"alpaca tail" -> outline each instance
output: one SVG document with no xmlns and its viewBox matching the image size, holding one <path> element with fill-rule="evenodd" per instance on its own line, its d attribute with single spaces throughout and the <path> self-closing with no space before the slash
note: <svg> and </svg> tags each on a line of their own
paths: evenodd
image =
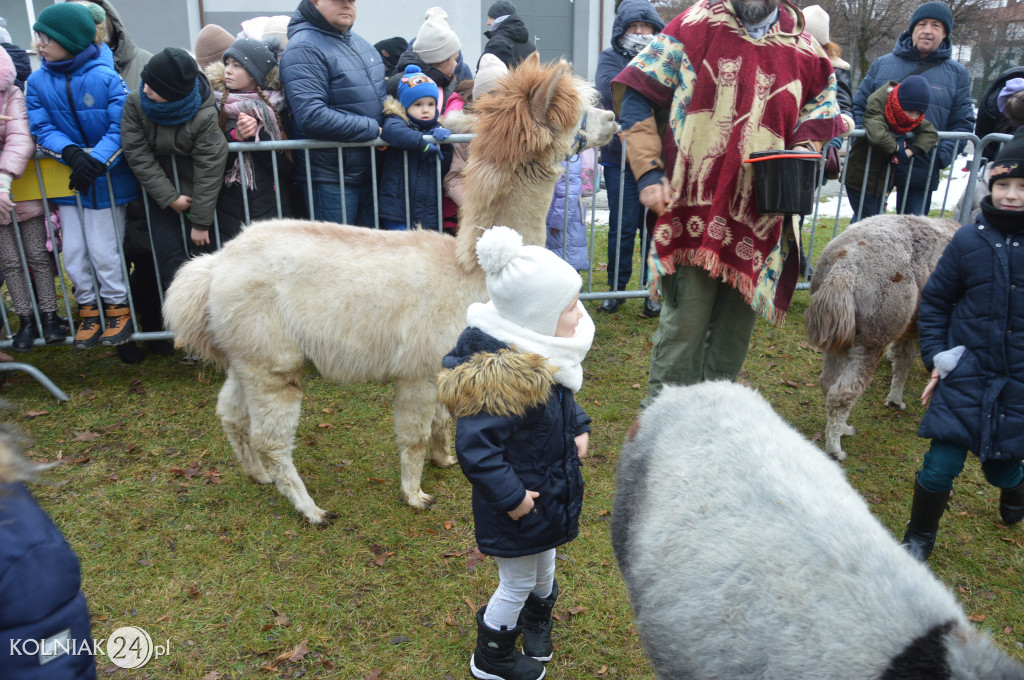
<svg viewBox="0 0 1024 680">
<path fill-rule="evenodd" d="M 810 303 L 805 314 L 805 331 L 810 343 L 829 353 L 837 353 L 847 350 L 853 346 L 856 332 L 856 304 L 854 295 L 855 283 L 855 272 L 843 267 L 834 266 L 829 272 L 825 280 L 811 296 Z"/>
<path fill-rule="evenodd" d="M 163 316 L 168 329 L 175 333 L 175 346 L 194 353 L 222 370 L 227 367 L 227 357 L 215 344 L 209 325 L 208 301 L 214 270 L 218 261 L 218 253 L 200 256 L 187 262 L 178 270 L 165 296 L 163 307 Z"/>
</svg>

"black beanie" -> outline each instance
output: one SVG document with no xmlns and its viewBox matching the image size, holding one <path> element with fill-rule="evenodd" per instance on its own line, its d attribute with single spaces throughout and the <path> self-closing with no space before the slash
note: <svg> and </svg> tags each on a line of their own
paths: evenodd
<svg viewBox="0 0 1024 680">
<path fill-rule="evenodd" d="M 930 83 L 921 75 L 910 75 L 897 85 L 897 97 L 900 107 L 905 111 L 919 111 L 923 113 L 928 109 L 930 102 L 931 88 Z"/>
<path fill-rule="evenodd" d="M 408 43 L 404 37 L 398 36 L 382 40 L 374 44 L 375 49 L 379 52 L 389 71 L 395 68 L 401 55 L 408 49 Z M 383 51 L 388 52 L 388 56 L 384 56 Z"/>
<path fill-rule="evenodd" d="M 989 186 L 990 190 L 996 180 L 1011 177 L 1024 177 L 1024 129 L 1019 129 L 1011 140 L 1003 145 L 991 167 L 989 177 Z"/>
<path fill-rule="evenodd" d="M 168 47 L 153 56 L 144 67 L 142 73 L 143 83 L 147 85 L 160 96 L 169 101 L 178 101 L 191 94 L 195 86 L 196 78 L 200 75 L 198 65 L 188 52 L 179 48 Z"/>
<path fill-rule="evenodd" d="M 497 0 L 488 8 L 487 16 L 492 19 L 496 19 L 503 16 L 512 15 L 517 13 L 517 7 L 509 0 Z"/>
<path fill-rule="evenodd" d="M 924 19 L 935 19 L 944 24 L 946 31 L 947 37 L 952 33 L 953 27 L 953 15 L 947 4 L 934 0 L 919 6 L 914 12 L 910 21 L 909 31 L 912 32 L 917 23 Z"/>
</svg>

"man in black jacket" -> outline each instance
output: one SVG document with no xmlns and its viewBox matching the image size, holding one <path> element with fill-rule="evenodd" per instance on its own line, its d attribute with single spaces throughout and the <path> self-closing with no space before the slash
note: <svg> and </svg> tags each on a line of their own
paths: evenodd
<svg viewBox="0 0 1024 680">
<path fill-rule="evenodd" d="M 487 24 L 491 29 L 483 33 L 488 39 L 482 54 L 494 54 L 511 69 L 515 67 L 536 50 L 529 31 L 520 17 L 514 4 L 508 0 L 498 0 L 489 7 Z"/>
</svg>

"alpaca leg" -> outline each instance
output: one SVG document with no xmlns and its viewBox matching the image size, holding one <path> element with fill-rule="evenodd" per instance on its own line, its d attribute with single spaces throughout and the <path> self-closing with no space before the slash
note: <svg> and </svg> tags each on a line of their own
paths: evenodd
<svg viewBox="0 0 1024 680">
<path fill-rule="evenodd" d="M 313 502 L 292 461 L 295 433 L 299 422 L 302 396 L 299 371 L 270 373 L 258 368 L 242 383 L 249 398 L 249 413 L 251 421 L 250 440 L 253 451 L 261 456 L 274 481 L 279 492 L 289 500 L 297 510 L 313 524 L 324 526 L 331 516 Z"/>
<path fill-rule="evenodd" d="M 250 422 L 245 397 L 245 392 L 234 369 L 229 366 L 226 381 L 219 394 L 216 411 L 221 420 L 224 432 L 245 474 L 259 484 L 270 484 L 273 480 L 264 468 L 259 456 L 254 453 L 250 445 L 249 432 Z"/>
<path fill-rule="evenodd" d="M 434 501 L 433 497 L 423 492 L 421 488 L 421 478 L 428 445 L 431 439 L 433 422 L 438 402 L 437 388 L 432 379 L 400 380 L 395 382 L 394 422 L 401 467 L 401 486 L 403 498 L 410 506 L 420 509 L 428 509 Z"/>
<path fill-rule="evenodd" d="M 840 438 L 855 432 L 846 422 L 855 403 L 870 382 L 882 353 L 882 348 L 869 348 L 854 346 L 847 354 L 847 361 L 826 394 L 826 409 L 828 416 L 828 424 L 826 428 L 826 453 L 839 461 L 847 457 L 840 444 Z"/>
<path fill-rule="evenodd" d="M 449 413 L 447 408 L 439 402 L 436 406 L 433 420 L 431 424 L 431 431 L 429 445 L 430 461 L 437 466 L 443 468 L 451 467 L 457 463 L 457 458 L 451 454 L 449 435 Z"/>
<path fill-rule="evenodd" d="M 886 405 L 902 411 L 906 409 L 906 404 L 903 400 L 905 387 L 910 371 L 914 364 L 915 358 L 919 352 L 916 338 L 905 336 L 891 344 L 887 350 L 886 355 L 892 366 L 892 375 L 890 391 L 886 399 Z"/>
</svg>

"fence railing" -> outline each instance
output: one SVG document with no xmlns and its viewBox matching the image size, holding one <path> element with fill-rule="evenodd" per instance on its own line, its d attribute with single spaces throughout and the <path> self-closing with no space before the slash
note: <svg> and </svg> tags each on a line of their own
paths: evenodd
<svg viewBox="0 0 1024 680">
<path fill-rule="evenodd" d="M 638 298 L 647 296 L 646 283 L 636 274 L 629 281 L 637 287 L 610 291 L 605 281 L 597 282 L 594 278 L 600 274 L 617 278 L 621 266 L 619 242 L 615 241 L 614 257 L 608 258 L 604 271 L 597 263 L 603 258 L 594 248 L 608 228 L 610 214 L 606 212 L 607 204 L 600 200 L 602 177 L 601 167 L 595 153 L 592 170 L 593 192 L 582 211 L 586 221 L 588 268 L 584 273 L 585 287 L 580 299 L 623 298 Z M 983 153 L 989 146 L 1010 140 L 1010 135 L 994 134 L 981 139 L 970 133 L 939 133 L 940 141 L 954 139 L 971 149 L 966 174 L 954 171 L 958 163 L 964 162 L 958 153 L 939 186 L 942 198 L 939 208 L 941 215 L 952 215 L 963 223 L 969 223 L 976 182 L 982 171 Z M 381 139 L 358 144 L 308 140 L 231 142 L 228 151 L 244 153 L 290 152 L 303 158 L 306 209 L 297 205 L 299 216 L 318 219 L 314 209 L 311 150 L 336 150 L 337 156 L 341 210 L 347 210 L 343 178 L 345 169 L 343 149 L 357 147 L 380 147 L 385 145 Z M 825 181 L 823 163 L 820 171 L 814 210 L 807 221 L 801 218 L 807 234 L 801 249 L 813 254 L 819 225 L 832 220 L 831 238 L 837 234 L 842 217 L 849 212 L 844 201 L 848 153 L 842 159 L 839 180 Z M 59 241 L 54 222 L 48 217 L 45 221 L 48 239 L 54 244 L 53 253 L 57 272 L 59 309 L 68 317 L 70 330 L 61 345 L 72 345 L 75 327 L 71 298 L 73 294 L 57 245 Z M 149 241 L 151 263 L 155 276 L 154 284 L 159 305 L 163 304 L 163 292 L 169 283 L 161 279 L 157 249 L 150 230 L 151 220 L 149 200 L 144 196 L 139 202 L 144 209 L 136 208 L 126 221 L 144 219 Z M 149 264 L 140 261 L 137 254 L 125 255 L 125 224 L 120 224 L 116 210 L 111 209 L 118 237 L 117 247 L 126 280 Z M 38 369 L 25 362 L 0 363 L 0 372 L 23 371 L 36 380 L 58 399 L 65 400 L 67 396 Z M 637 199 L 624 191 L 627 173 L 624 148 L 618 174 L 623 180 L 616 186 L 604 186 L 605 197 L 612 191 L 618 192 L 618 225 L 622 224 L 623 211 L 628 203 Z M 281 177 L 277 153 L 270 153 L 274 178 L 277 217 L 284 217 L 281 189 L 291 186 L 292 179 Z M 46 158 L 39 153 L 25 174 L 36 174 L 46 217 L 53 212 L 47 192 L 40 160 Z M 10 321 L 10 307 L 0 295 L 0 318 L 5 338 L 0 341 L 0 349 L 6 350 L 11 347 L 14 330 Z M 21 264 L 20 272 L 32 290 L 29 266 L 17 219 L 12 210 L 13 226 Z M 371 153 L 373 204 L 373 226 L 380 229 L 376 153 Z M 131 341 L 173 340 L 173 334 L 165 330 L 145 332 L 137 327 Z M 642 272 L 648 255 L 647 229 L 641 228 L 637 234 L 639 261 L 633 268 Z M 249 188 L 246 179 L 246 163 L 239 163 L 246 225 L 251 221 Z M 437 208 L 437 229 L 443 229 L 441 162 L 436 164 Z M 408 223 L 413 223 L 412 202 L 409 193 L 409 163 L 407 153 L 404 165 L 406 176 L 405 204 Z M 562 256 L 567 256 L 570 210 L 564 210 Z M 211 232 L 211 243 L 218 248 L 222 245 L 220 226 L 216 217 Z M 179 215 L 182 243 L 189 249 L 188 225 L 184 215 Z M 456 134 L 441 144 L 469 143 L 474 135 Z M 31 293 L 34 321 L 41 326 L 38 301 L 34 289 Z M 128 303 L 135 320 L 136 316 L 136 292 L 129 287 Z M 959 198 L 966 209 L 956 216 L 950 202 Z M 177 159 L 171 159 L 176 188 L 180 188 Z M 803 271 L 805 279 L 797 288 L 807 288 L 813 263 Z M 854 139 L 863 137 L 865 132 L 857 130 L 850 137 Z M 860 193 L 863 197 L 868 178 L 866 172 Z M 561 181 L 568 183 L 569 162 Z M 45 342 L 39 337 L 33 344 L 37 347 L 45 346 Z M 108 182 L 110 203 L 114 203 L 113 190 Z M 80 195 L 76 194 L 80 215 L 83 208 Z M 963 191 L 955 189 L 955 184 L 965 182 Z M 427 135 L 425 141 L 438 143 Z M 930 169 L 936 155 L 931 153 Z M 873 150 L 868 150 L 869 166 Z M 95 286 L 97 272 L 92 271 Z M 624 232 L 620 225 L 618 237 Z M 856 211 L 863 209 L 863 202 Z"/>
</svg>

